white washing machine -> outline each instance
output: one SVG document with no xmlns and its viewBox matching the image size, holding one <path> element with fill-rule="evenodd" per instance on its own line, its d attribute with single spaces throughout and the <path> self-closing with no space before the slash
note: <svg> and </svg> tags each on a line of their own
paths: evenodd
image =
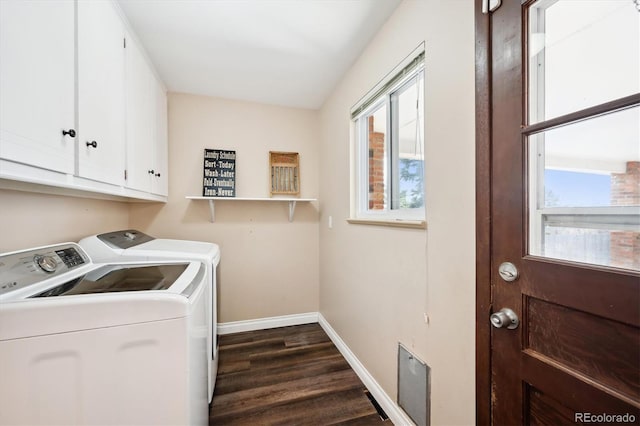
<svg viewBox="0 0 640 426">
<path fill-rule="evenodd" d="M 132 260 L 154 261 L 163 260 L 182 260 L 199 261 L 207 265 L 207 281 L 210 285 L 210 292 L 212 296 L 209 311 L 210 322 L 208 344 L 209 361 L 208 376 L 208 401 L 211 402 L 217 374 L 218 358 L 217 325 L 218 299 L 217 294 L 217 285 L 219 273 L 220 252 L 218 244 L 205 242 L 169 239 L 157 239 L 134 229 L 128 229 L 90 236 L 79 241 L 79 245 L 97 262 Z"/>
<path fill-rule="evenodd" d="M 109 264 L 94 264 L 80 246 L 74 243 L 65 243 L 0 255 L 0 425 L 81 424 L 156 425 L 207 425 L 208 419 L 207 381 L 208 299 L 207 267 L 200 262 L 121 262 Z"/>
</svg>

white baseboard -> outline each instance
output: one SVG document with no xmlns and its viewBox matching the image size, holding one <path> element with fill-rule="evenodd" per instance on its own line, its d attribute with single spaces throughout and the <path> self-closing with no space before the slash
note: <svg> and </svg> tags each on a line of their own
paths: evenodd
<svg viewBox="0 0 640 426">
<path fill-rule="evenodd" d="M 267 329 L 281 327 L 314 323 L 318 322 L 318 312 L 311 312 L 309 313 L 297 314 L 274 317 L 263 318 L 251 320 L 239 321 L 223 323 L 219 323 L 217 327 L 218 335 L 232 334 L 241 332 Z"/>
<path fill-rule="evenodd" d="M 388 416 L 394 425 L 403 426 L 416 425 L 393 400 L 386 393 L 364 366 L 357 358 L 323 316 L 322 314 L 318 313 L 318 322 L 347 361 L 351 367 Z"/>
<path fill-rule="evenodd" d="M 253 331 L 288 326 L 312 323 L 319 323 L 348 363 L 394 424 L 398 426 L 415 426 L 415 424 L 404 412 L 386 393 L 364 366 L 357 358 L 327 321 L 322 314 L 315 312 L 307 313 L 232 322 L 218 324 L 217 329 L 219 335 L 231 334 L 248 331 Z"/>
</svg>

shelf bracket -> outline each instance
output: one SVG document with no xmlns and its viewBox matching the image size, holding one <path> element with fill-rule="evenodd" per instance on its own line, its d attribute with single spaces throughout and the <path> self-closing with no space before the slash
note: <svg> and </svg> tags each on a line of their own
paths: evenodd
<svg viewBox="0 0 640 426">
<path fill-rule="evenodd" d="M 296 201 L 289 201 L 289 218 L 288 216 L 289 222 L 293 222 L 293 219 L 296 205 Z"/>
<path fill-rule="evenodd" d="M 210 216 L 210 220 L 213 224 L 215 221 L 215 207 L 214 200 L 210 199 L 208 200 L 209 204 Z"/>
</svg>

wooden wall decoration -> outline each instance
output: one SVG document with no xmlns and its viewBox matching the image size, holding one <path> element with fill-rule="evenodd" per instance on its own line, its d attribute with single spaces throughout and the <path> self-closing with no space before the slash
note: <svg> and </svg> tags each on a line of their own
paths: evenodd
<svg viewBox="0 0 640 426">
<path fill-rule="evenodd" d="M 299 153 L 289 152 L 283 152 L 269 151 L 270 175 L 270 180 L 271 184 L 270 195 L 299 195 L 300 191 L 300 180 L 299 157 Z"/>
</svg>

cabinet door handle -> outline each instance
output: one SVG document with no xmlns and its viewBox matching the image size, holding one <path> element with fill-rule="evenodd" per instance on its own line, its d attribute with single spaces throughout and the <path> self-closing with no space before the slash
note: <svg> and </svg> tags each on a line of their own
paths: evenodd
<svg viewBox="0 0 640 426">
<path fill-rule="evenodd" d="M 153 170 L 148 170 L 148 174 L 154 175 L 153 174 L 156 172 Z"/>
<path fill-rule="evenodd" d="M 154 175 L 157 177 L 160 177 L 161 175 L 162 174 L 158 173 Z"/>
<path fill-rule="evenodd" d="M 89 147 L 97 148 L 98 145 L 96 141 L 95 140 L 91 142 L 86 141 L 86 146 Z"/>
<path fill-rule="evenodd" d="M 63 128 L 62 133 L 62 135 L 65 136 L 70 136 L 71 138 L 75 138 L 76 134 L 75 130 L 74 129 L 64 130 Z"/>
</svg>

